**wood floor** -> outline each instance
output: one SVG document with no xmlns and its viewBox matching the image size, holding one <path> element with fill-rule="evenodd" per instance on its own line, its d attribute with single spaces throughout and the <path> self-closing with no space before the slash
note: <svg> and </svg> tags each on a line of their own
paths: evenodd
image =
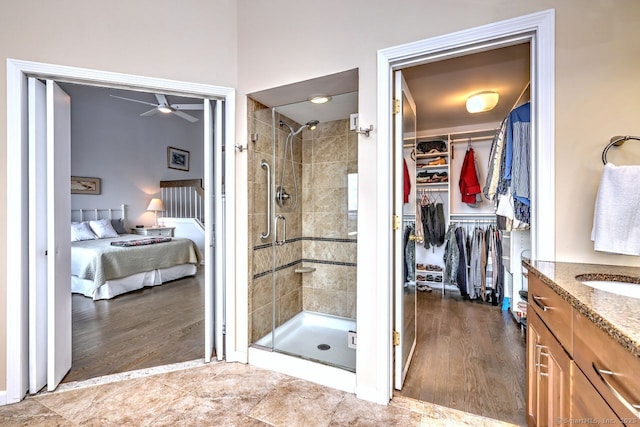
<svg viewBox="0 0 640 427">
<path fill-rule="evenodd" d="M 84 380 L 105 375 L 204 358 L 204 268 L 201 267 L 195 277 L 181 279 L 158 286 L 121 295 L 113 299 L 96 301 L 77 294 L 72 294 L 72 368 L 62 382 Z"/>
<path fill-rule="evenodd" d="M 524 333 L 513 319 L 510 313 L 501 311 L 498 307 L 487 304 L 468 301 L 450 291 L 443 299 L 439 290 L 430 293 L 418 292 L 418 326 L 416 350 L 402 391 L 396 394 L 520 425 L 526 425 L 525 411 L 526 407 L 525 348 Z"/>
</svg>

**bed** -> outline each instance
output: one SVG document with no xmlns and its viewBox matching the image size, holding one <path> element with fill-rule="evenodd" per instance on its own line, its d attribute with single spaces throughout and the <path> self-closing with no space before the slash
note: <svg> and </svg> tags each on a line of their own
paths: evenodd
<svg viewBox="0 0 640 427">
<path fill-rule="evenodd" d="M 202 257 L 196 244 L 191 239 L 161 237 L 155 238 L 127 233 L 126 222 L 126 206 L 122 205 L 121 209 L 94 209 L 72 210 L 71 241 L 71 284 L 72 292 L 81 294 L 94 300 L 107 299 L 148 286 L 155 286 L 184 277 L 195 275 Z"/>
</svg>

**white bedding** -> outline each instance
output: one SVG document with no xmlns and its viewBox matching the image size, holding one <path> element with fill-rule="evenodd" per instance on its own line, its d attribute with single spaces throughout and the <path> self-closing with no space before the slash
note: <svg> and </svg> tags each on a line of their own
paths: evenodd
<svg viewBox="0 0 640 427">
<path fill-rule="evenodd" d="M 72 292 L 80 293 L 95 300 L 109 298 L 147 286 L 153 286 L 182 277 L 195 274 L 200 260 L 200 253 L 195 243 L 188 239 L 173 238 L 170 242 L 131 247 L 122 247 L 112 246 L 111 242 L 116 241 L 145 239 L 149 237 L 136 235 L 121 235 L 116 238 L 110 238 L 72 242 Z"/>
</svg>

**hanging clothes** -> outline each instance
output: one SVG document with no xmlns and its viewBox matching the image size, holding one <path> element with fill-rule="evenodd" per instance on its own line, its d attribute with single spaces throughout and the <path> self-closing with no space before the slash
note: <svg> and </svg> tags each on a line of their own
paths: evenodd
<svg viewBox="0 0 640 427">
<path fill-rule="evenodd" d="M 410 224 L 405 227 L 404 238 L 404 279 L 405 283 L 414 282 L 415 280 L 415 241 L 409 238 L 414 234 L 414 224 Z"/>
<path fill-rule="evenodd" d="M 420 211 L 420 216 L 422 221 L 424 241 L 423 241 L 425 249 L 439 247 L 444 244 L 446 231 L 445 232 L 446 223 L 443 204 L 427 198 L 428 197 L 422 197 L 420 205 L 416 209 Z"/>
<path fill-rule="evenodd" d="M 459 181 L 459 185 L 462 202 L 473 207 L 477 207 L 482 200 L 480 196 L 481 190 L 478 177 L 474 150 L 469 146 L 467 149 L 463 162 Z"/>
<path fill-rule="evenodd" d="M 493 142 L 489 160 L 489 172 L 483 190 L 486 197 L 494 202 L 498 218 L 498 226 L 502 229 L 510 231 L 528 229 L 530 225 L 530 162 L 531 134 L 530 103 L 528 102 L 518 107 L 513 109 L 501 124 L 500 129 Z"/>
<path fill-rule="evenodd" d="M 501 164 L 508 121 L 508 117 L 505 117 L 501 123 L 499 130 L 492 142 L 489 157 L 489 165 L 485 185 L 483 188 L 483 192 L 486 198 L 494 203 L 494 206 L 497 207 L 498 184 L 501 176 Z"/>
<path fill-rule="evenodd" d="M 503 286 L 504 282 L 500 231 L 492 225 L 484 227 L 476 226 L 467 233 L 467 228 L 451 223 L 446 234 L 446 244 L 444 258 L 445 267 L 443 273 L 443 279 L 445 284 L 457 286 L 463 297 L 467 297 L 471 300 L 479 300 L 496 305 L 503 300 Z"/>
<path fill-rule="evenodd" d="M 403 201 L 405 204 L 408 203 L 411 190 L 411 181 L 408 168 L 406 161 L 406 160 L 403 159 L 404 171 L 403 181 L 404 185 L 404 197 Z"/>
</svg>

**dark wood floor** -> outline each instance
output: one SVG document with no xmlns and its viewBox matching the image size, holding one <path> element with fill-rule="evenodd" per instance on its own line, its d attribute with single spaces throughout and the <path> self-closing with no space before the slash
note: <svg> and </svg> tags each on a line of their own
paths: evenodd
<svg viewBox="0 0 640 427">
<path fill-rule="evenodd" d="M 96 301 L 77 294 L 72 294 L 72 368 L 62 382 L 84 380 L 105 375 L 204 358 L 204 268 L 201 267 L 195 277 L 187 278 L 121 295 L 113 299 Z"/>
<path fill-rule="evenodd" d="M 450 292 L 442 298 L 440 291 L 418 293 L 418 329 L 416 350 L 402 391 L 396 394 L 520 425 L 526 425 L 525 412 L 526 408 L 525 347 L 524 334 L 508 312 L 504 312 L 495 306 L 463 300 L 460 296 Z"/>
</svg>

